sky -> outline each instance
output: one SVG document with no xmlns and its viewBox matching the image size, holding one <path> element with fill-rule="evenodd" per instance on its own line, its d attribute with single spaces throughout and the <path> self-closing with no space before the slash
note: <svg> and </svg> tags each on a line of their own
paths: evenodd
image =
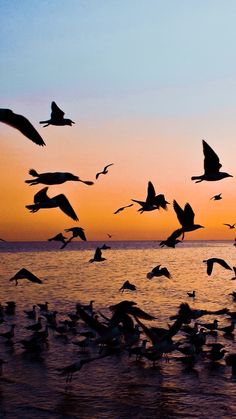
<svg viewBox="0 0 236 419">
<path fill-rule="evenodd" d="M 12 127 L 0 123 L 1 151 L 0 180 L 0 237 L 10 241 L 31 240 L 44 240 L 73 226 L 83 226 L 88 240 L 107 240 L 107 233 L 112 234 L 114 240 L 163 240 L 180 226 L 172 205 L 174 198 L 182 208 L 188 201 L 195 212 L 195 222 L 205 227 L 186 235 L 186 239 L 195 240 L 225 239 L 234 240 L 236 233 L 222 224 L 236 222 L 236 140 L 236 25 L 236 1 L 210 0 L 147 0 L 85 0 L 21 0 L 0 0 L 1 108 L 7 108 L 28 118 L 44 139 L 46 147 L 37 146 Z M 86 180 L 94 180 L 94 186 L 86 186 L 79 182 L 70 182 L 49 187 L 48 195 L 52 197 L 61 193 L 66 195 L 79 218 L 77 224 L 58 209 L 44 209 L 32 214 L 24 206 L 33 203 L 34 196 L 44 185 L 30 186 L 25 183 L 30 167 L 40 172 L 70 172 Z M 223 171 L 234 176 L 217 182 L 193 183 L 191 176 L 203 174 L 202 138 L 206 141 L 219 156 Z M 170 204 L 167 210 L 138 213 L 138 203 L 116 215 L 114 210 L 131 203 L 131 199 L 146 200 L 148 180 L 152 182 L 157 193 L 163 193 Z M 50 118 L 52 100 L 76 123 L 62 127 L 51 126 L 44 128 L 38 122 Z M 95 175 L 110 163 L 114 163 L 107 174 L 95 179 Z M 222 201 L 211 200 L 212 195 L 222 193 Z"/>
</svg>

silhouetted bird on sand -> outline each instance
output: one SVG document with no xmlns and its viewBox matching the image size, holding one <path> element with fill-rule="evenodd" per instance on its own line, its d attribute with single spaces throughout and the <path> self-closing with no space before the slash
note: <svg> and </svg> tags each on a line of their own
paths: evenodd
<svg viewBox="0 0 236 419">
<path fill-rule="evenodd" d="M 121 291 L 123 294 L 124 290 L 128 289 L 127 290 L 135 291 L 136 290 L 136 286 L 133 284 L 131 284 L 127 279 L 123 284 L 121 288 L 118 290 Z"/>
<path fill-rule="evenodd" d="M 186 204 L 183 210 L 178 204 L 174 199 L 173 203 L 173 207 L 176 213 L 177 217 L 179 221 L 182 226 L 182 228 L 178 229 L 171 234 L 176 238 L 182 234 L 182 239 L 184 239 L 184 233 L 186 232 L 190 232 L 200 228 L 205 228 L 201 225 L 197 224 L 194 223 L 194 219 L 195 215 L 189 203 L 186 203 Z"/>
<path fill-rule="evenodd" d="M 36 212 L 41 209 L 46 208 L 46 209 L 51 208 L 59 208 L 67 215 L 71 218 L 76 221 L 78 221 L 78 218 L 75 212 L 67 199 L 64 194 L 60 194 L 55 196 L 51 198 L 48 197 L 47 194 L 48 187 L 45 187 L 37 193 L 35 194 L 34 199 L 34 204 L 30 205 L 26 205 L 26 208 L 30 210 L 30 212 Z"/>
<path fill-rule="evenodd" d="M 31 282 L 41 284 L 43 283 L 42 280 L 41 280 L 31 272 L 25 268 L 21 268 L 11 279 L 10 277 L 10 281 L 15 281 L 15 285 L 18 285 L 18 280 L 21 279 L 26 279 L 30 281 Z"/>
<path fill-rule="evenodd" d="M 171 278 L 171 274 L 170 273 L 166 267 L 160 268 L 161 265 L 158 265 L 154 268 L 153 268 L 151 272 L 148 272 L 146 277 L 149 279 L 152 279 L 154 277 L 166 276 L 167 278 Z"/>
<path fill-rule="evenodd" d="M 58 241 L 62 243 L 63 244 L 62 248 L 64 248 L 67 244 L 66 237 L 62 235 L 64 234 L 60 233 L 58 234 L 53 237 L 48 239 L 48 241 Z"/>
<path fill-rule="evenodd" d="M 39 184 L 52 185 L 61 184 L 68 181 L 78 181 L 83 183 L 87 185 L 92 185 L 95 183 L 91 181 L 85 181 L 79 178 L 79 177 L 67 172 L 53 172 L 43 173 L 39 174 L 36 170 L 30 168 L 29 173 L 31 176 L 36 178 L 37 179 L 27 180 L 24 182 L 30 184 L 30 186 Z"/>
<path fill-rule="evenodd" d="M 60 374 L 61 375 L 66 377 L 66 383 L 68 383 L 72 381 L 73 375 L 81 369 L 83 365 L 92 361 L 98 359 L 98 357 L 96 358 L 91 358 L 78 360 L 78 361 L 67 366 L 61 368 L 57 368 L 57 370 Z"/>
<path fill-rule="evenodd" d="M 72 233 L 72 237 L 68 240 L 71 240 L 77 237 L 78 237 L 82 240 L 85 241 L 87 240 L 85 235 L 84 230 L 82 227 L 74 227 L 70 228 L 64 230 L 67 232 L 71 232 Z"/>
<path fill-rule="evenodd" d="M 156 193 L 153 185 L 151 181 L 149 181 L 148 184 L 146 201 L 141 201 L 133 199 L 132 200 L 132 201 L 137 203 L 142 207 L 138 210 L 141 214 L 145 211 L 151 211 L 155 210 L 160 209 L 160 207 L 166 210 L 167 208 L 167 204 L 169 204 L 165 199 L 164 195 L 162 194 L 156 195 Z"/>
<path fill-rule="evenodd" d="M 236 223 L 232 224 L 226 223 L 224 223 L 222 224 L 229 227 L 229 229 L 234 229 L 236 224 Z"/>
<path fill-rule="evenodd" d="M 211 198 L 209 199 L 214 200 L 221 200 L 222 199 L 222 195 L 221 197 L 222 193 L 219 194 L 215 195 Z"/>
<path fill-rule="evenodd" d="M 223 259 L 217 258 L 210 258 L 206 260 L 203 260 L 203 262 L 207 264 L 207 274 L 210 275 L 211 275 L 213 268 L 214 263 L 218 263 L 220 265 L 224 268 L 229 270 L 233 270 L 232 269 Z"/>
<path fill-rule="evenodd" d="M 67 125 L 71 126 L 76 122 L 74 122 L 70 119 L 68 119 L 64 118 L 64 114 L 65 114 L 56 104 L 54 101 L 51 104 L 51 118 L 48 120 L 38 122 L 41 124 L 45 124 L 44 127 L 46 127 L 50 125 L 63 126 Z"/>
<path fill-rule="evenodd" d="M 102 257 L 102 252 L 100 248 L 98 246 L 95 251 L 94 257 L 88 261 L 91 263 L 94 262 L 100 262 L 106 260 L 106 258 Z"/>
<path fill-rule="evenodd" d="M 102 174 L 107 174 L 108 172 L 108 167 L 109 167 L 115 163 L 111 163 L 111 164 L 106 165 L 102 171 L 97 173 L 96 175 L 96 179 L 98 179 L 98 177 Z"/>
<path fill-rule="evenodd" d="M 45 144 L 41 136 L 29 121 L 28 119 L 21 115 L 16 114 L 12 111 L 9 109 L 0 109 L 0 122 L 2 122 L 18 130 L 25 136 L 35 143 L 36 144 L 42 146 L 46 145 Z"/>
<path fill-rule="evenodd" d="M 219 158 L 217 155 L 209 145 L 203 140 L 202 141 L 203 145 L 204 161 L 204 174 L 199 176 L 195 176 L 191 177 L 192 180 L 196 180 L 196 184 L 197 183 L 204 181 L 217 181 L 227 177 L 233 177 L 233 176 L 225 172 L 220 172 L 220 168 L 223 166 L 220 163 Z"/>
<path fill-rule="evenodd" d="M 117 214 L 124 210 L 124 209 L 132 206 L 135 204 L 130 204 L 128 205 L 127 205 L 123 207 L 121 207 L 114 212 L 114 214 Z"/>
</svg>

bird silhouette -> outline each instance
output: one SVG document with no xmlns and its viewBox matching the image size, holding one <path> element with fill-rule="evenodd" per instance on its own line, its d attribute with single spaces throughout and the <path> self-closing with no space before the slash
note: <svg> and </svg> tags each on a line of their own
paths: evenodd
<svg viewBox="0 0 236 419">
<path fill-rule="evenodd" d="M 123 293 L 125 289 L 129 290 L 134 291 L 136 290 L 136 286 L 133 284 L 131 284 L 127 279 L 123 284 L 121 288 L 118 290 L 121 291 Z"/>
<path fill-rule="evenodd" d="M 222 193 L 219 194 L 215 195 L 211 198 L 209 199 L 214 200 L 221 200 L 222 199 L 222 195 L 221 197 Z"/>
<path fill-rule="evenodd" d="M 11 279 L 10 277 L 10 281 L 15 281 L 15 285 L 18 285 L 18 280 L 21 279 L 26 279 L 30 281 L 31 282 L 41 284 L 43 283 L 42 280 L 41 280 L 31 272 L 25 268 L 21 268 Z"/>
<path fill-rule="evenodd" d="M 76 372 L 80 371 L 83 365 L 97 359 L 102 358 L 100 357 L 93 358 L 81 359 L 67 366 L 61 368 L 57 368 L 57 370 L 60 374 L 61 376 L 65 376 L 66 378 L 66 383 L 68 383 L 72 381 L 73 376 Z"/>
<path fill-rule="evenodd" d="M 82 240 L 85 241 L 87 240 L 85 235 L 84 230 L 82 227 L 74 227 L 70 228 L 64 230 L 67 232 L 71 232 L 72 233 L 72 237 L 68 240 L 71 240 L 77 237 L 78 237 Z"/>
<path fill-rule="evenodd" d="M 194 223 L 194 219 L 195 215 L 189 203 L 186 203 L 186 204 L 183 210 L 178 204 L 174 199 L 173 203 L 173 207 L 176 213 L 178 219 L 182 227 L 182 228 L 176 230 L 171 234 L 176 238 L 182 234 L 182 239 L 184 239 L 184 233 L 187 232 L 193 231 L 200 228 L 205 228 L 201 225 L 197 224 Z"/>
<path fill-rule="evenodd" d="M 161 265 L 157 265 L 157 266 L 153 268 L 151 272 L 148 272 L 146 276 L 148 279 L 152 279 L 154 277 L 166 276 L 167 278 L 171 278 L 171 274 L 170 273 L 166 267 L 161 268 L 160 269 Z"/>
<path fill-rule="evenodd" d="M 210 276 L 212 272 L 214 264 L 217 263 L 223 267 L 224 268 L 229 270 L 233 270 L 232 269 L 223 259 L 217 258 L 210 258 L 206 260 L 203 260 L 203 262 L 207 264 L 207 274 Z"/>
<path fill-rule="evenodd" d="M 32 177 L 35 177 L 35 179 L 26 180 L 25 183 L 30 184 L 30 186 L 40 184 L 50 185 L 54 185 L 61 184 L 68 181 L 76 181 L 81 182 L 87 185 L 92 185 L 95 183 L 91 181 L 86 181 L 79 178 L 79 177 L 67 172 L 53 172 L 43 173 L 39 174 L 36 170 L 30 168 L 29 173 Z"/>
<path fill-rule="evenodd" d="M 0 109 L 0 122 L 2 122 L 18 130 L 19 131 L 26 137 L 38 145 L 43 146 L 45 145 L 45 143 L 40 135 L 27 118 L 21 115 L 17 114 L 15 114 L 12 110 L 8 109 Z"/>
<path fill-rule="evenodd" d="M 187 292 L 187 295 L 192 298 L 195 298 L 196 294 L 196 292 L 194 289 L 193 292 Z"/>
<path fill-rule="evenodd" d="M 58 233 L 57 235 L 53 236 L 53 237 L 48 239 L 48 241 L 58 241 L 62 243 L 64 245 L 60 248 L 64 248 L 67 245 L 68 241 L 67 243 L 66 239 L 65 235 L 64 237 L 62 233 Z"/>
<path fill-rule="evenodd" d="M 225 172 L 220 172 L 220 168 L 223 166 L 220 163 L 219 158 L 215 152 L 213 150 L 206 142 L 207 141 L 202 140 L 204 157 L 204 174 L 199 176 L 195 176 L 191 177 L 191 180 L 196 180 L 195 184 L 204 181 L 217 181 L 227 177 L 233 177 L 233 176 Z"/>
<path fill-rule="evenodd" d="M 102 171 L 97 173 L 96 175 L 96 179 L 98 179 L 98 177 L 102 174 L 107 174 L 108 172 L 108 167 L 109 167 L 115 163 L 111 163 L 111 164 L 106 165 Z"/>
<path fill-rule="evenodd" d="M 222 224 L 229 227 L 229 229 L 234 229 L 236 224 L 236 223 L 232 224 L 226 223 L 224 223 Z"/>
<path fill-rule="evenodd" d="M 68 119 L 64 118 L 64 114 L 65 114 L 57 105 L 54 101 L 51 104 L 51 118 L 48 120 L 38 122 L 41 124 L 45 124 L 44 127 L 46 127 L 50 125 L 63 126 L 67 125 L 71 126 L 76 122 L 74 122 L 70 119 Z"/>
<path fill-rule="evenodd" d="M 132 206 L 135 204 L 130 204 L 125 206 L 124 206 L 117 209 L 113 214 L 117 214 L 124 210 L 124 209 Z"/>
<path fill-rule="evenodd" d="M 96 262 L 100 262 L 106 260 L 103 256 L 102 258 L 102 252 L 100 248 L 98 246 L 95 251 L 94 257 L 88 261 L 91 263 Z"/>
<path fill-rule="evenodd" d="M 169 204 L 165 199 L 165 198 L 163 194 L 156 195 L 156 193 L 153 185 L 151 181 L 149 181 L 148 184 L 146 201 L 141 201 L 133 199 L 132 200 L 132 201 L 137 203 L 142 207 L 138 209 L 138 212 L 142 213 L 145 211 L 151 211 L 160 209 L 160 207 L 166 210 L 167 208 L 167 204 Z"/>
<path fill-rule="evenodd" d="M 60 194 L 55 196 L 51 198 L 48 197 L 47 193 L 48 187 L 45 187 L 35 194 L 34 199 L 34 204 L 30 205 L 26 205 L 26 208 L 30 210 L 30 212 L 36 212 L 41 209 L 46 208 L 46 209 L 51 208 L 59 208 L 67 215 L 75 221 L 78 221 L 78 218 L 75 212 L 67 199 L 64 194 Z"/>
<path fill-rule="evenodd" d="M 236 267 L 234 266 L 233 265 L 234 277 L 230 279 L 235 280 L 236 278 Z"/>
<path fill-rule="evenodd" d="M 175 246 L 179 243 L 181 243 L 181 240 L 178 240 L 177 237 L 179 237 L 181 233 L 179 232 L 179 228 L 178 230 L 174 231 L 167 239 L 160 242 L 159 245 L 161 247 L 167 246 L 168 247 L 175 248 Z"/>
</svg>

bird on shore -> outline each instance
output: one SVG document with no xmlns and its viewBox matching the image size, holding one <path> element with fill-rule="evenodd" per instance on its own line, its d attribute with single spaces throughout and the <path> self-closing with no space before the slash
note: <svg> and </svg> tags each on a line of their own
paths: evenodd
<svg viewBox="0 0 236 419">
<path fill-rule="evenodd" d="M 102 257 L 102 252 L 100 248 L 98 246 L 95 251 L 94 257 L 88 261 L 91 263 L 96 262 L 100 262 L 106 260 L 106 258 Z"/>
<path fill-rule="evenodd" d="M 226 223 L 224 223 L 222 224 L 229 227 L 229 229 L 234 229 L 236 224 L 236 223 L 232 224 Z"/>
<path fill-rule="evenodd" d="M 165 199 L 164 195 L 162 194 L 156 195 L 155 189 L 151 181 L 149 181 L 148 184 L 147 192 L 146 201 L 141 201 L 133 199 L 131 200 L 136 203 L 137 203 L 142 207 L 137 210 L 141 213 L 141 214 L 146 211 L 151 211 L 160 209 L 160 207 L 166 210 L 167 210 L 167 204 L 169 204 Z"/>
<path fill-rule="evenodd" d="M 85 241 L 87 240 L 85 235 L 84 230 L 82 227 L 74 227 L 70 228 L 64 230 L 67 232 L 68 232 L 72 233 L 72 237 L 69 239 L 70 241 L 75 238 L 79 237 L 81 240 Z"/>
<path fill-rule="evenodd" d="M 40 174 L 34 169 L 30 169 L 29 172 L 30 175 L 36 179 L 33 179 L 27 180 L 24 182 L 31 185 L 29 186 L 40 184 L 50 185 L 54 185 L 61 184 L 68 181 L 77 181 L 83 183 L 87 185 L 92 185 L 95 183 L 91 181 L 86 181 L 79 178 L 79 177 L 68 172 L 52 172 L 40 173 Z"/>
<path fill-rule="evenodd" d="M 65 376 L 66 378 L 66 383 L 70 383 L 72 380 L 73 376 L 76 372 L 80 371 L 83 365 L 97 359 L 102 358 L 100 357 L 96 357 L 98 358 L 93 358 L 81 359 L 67 366 L 61 368 L 57 368 L 58 373 L 59 372 L 61 376 Z"/>
<path fill-rule="evenodd" d="M 222 199 L 222 195 L 221 197 L 222 193 L 215 195 L 209 199 L 214 200 L 221 200 Z"/>
<path fill-rule="evenodd" d="M 123 284 L 119 290 L 119 292 L 120 290 L 123 294 L 124 290 L 129 290 L 134 291 L 136 290 L 136 286 L 135 285 L 130 283 L 129 280 L 126 280 Z"/>
<path fill-rule="evenodd" d="M 207 274 L 210 276 L 212 272 L 214 264 L 217 263 L 224 268 L 229 270 L 233 270 L 232 269 L 223 259 L 219 258 L 210 258 L 206 260 L 203 260 L 203 262 L 207 264 Z"/>
<path fill-rule="evenodd" d="M 102 171 L 97 173 L 95 177 L 96 177 L 97 180 L 98 178 L 101 174 L 105 174 L 104 175 L 108 173 L 108 167 L 112 166 L 114 163 L 113 163 L 106 165 Z"/>
<path fill-rule="evenodd" d="M 30 212 L 36 212 L 41 209 L 46 208 L 46 209 L 51 208 L 59 208 L 67 215 L 75 221 L 78 221 L 78 218 L 76 214 L 68 200 L 64 194 L 60 194 L 55 196 L 51 198 L 48 197 L 47 193 L 48 187 L 45 187 L 35 194 L 34 199 L 34 204 L 30 205 L 26 205 L 26 208 L 30 210 Z"/>
<path fill-rule="evenodd" d="M 117 214 L 121 212 L 126 208 L 133 206 L 135 204 L 130 204 L 125 206 L 124 206 L 117 209 L 113 214 Z"/>
<path fill-rule="evenodd" d="M 192 175 L 191 180 L 196 180 L 195 184 L 204 181 L 217 181 L 227 177 L 233 177 L 233 176 L 225 172 L 220 172 L 220 168 L 223 166 L 220 163 L 218 155 L 214 152 L 212 148 L 205 142 L 207 141 L 202 140 L 204 157 L 204 174 L 199 176 L 193 176 Z"/>
<path fill-rule="evenodd" d="M 173 202 L 173 207 L 177 216 L 178 220 L 182 227 L 179 229 L 175 230 L 172 234 L 172 236 L 176 238 L 180 236 L 182 233 L 182 239 L 183 241 L 185 232 L 190 232 L 196 230 L 200 228 L 204 228 L 204 226 L 197 224 L 194 223 L 194 219 L 195 215 L 193 210 L 189 203 L 186 203 L 183 210 L 175 199 Z"/>
<path fill-rule="evenodd" d="M 36 144 L 42 146 L 46 145 L 41 136 L 40 135 L 27 118 L 21 115 L 17 114 L 15 114 L 12 110 L 8 109 L 0 109 L 0 122 L 2 122 L 18 130 L 19 131 L 26 137 L 32 141 Z"/>
<path fill-rule="evenodd" d="M 43 283 L 41 279 L 40 279 L 31 272 L 25 268 L 21 268 L 12 278 L 11 277 L 9 281 L 15 281 L 15 285 L 18 285 L 18 280 L 21 279 L 25 279 L 29 280 L 29 281 L 34 283 L 41 284 Z"/>
<path fill-rule="evenodd" d="M 76 123 L 69 119 L 64 118 L 64 114 L 65 114 L 57 105 L 54 101 L 52 101 L 51 106 L 51 118 L 48 120 L 38 122 L 41 124 L 46 124 L 42 127 L 46 127 L 50 125 L 63 126 L 67 125 L 71 126 Z"/>
<path fill-rule="evenodd" d="M 171 274 L 170 273 L 166 267 L 161 268 L 160 269 L 161 265 L 158 265 L 151 270 L 153 271 L 148 272 L 146 276 L 149 279 L 153 279 L 151 278 L 155 277 L 165 276 L 170 279 L 171 278 Z"/>
</svg>

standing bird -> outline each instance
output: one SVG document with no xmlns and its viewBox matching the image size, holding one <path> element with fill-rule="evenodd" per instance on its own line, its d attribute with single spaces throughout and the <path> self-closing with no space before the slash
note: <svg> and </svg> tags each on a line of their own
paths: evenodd
<svg viewBox="0 0 236 419">
<path fill-rule="evenodd" d="M 72 237 L 69 239 L 70 241 L 75 238 L 78 237 L 82 240 L 85 241 L 87 240 L 85 235 L 84 230 L 82 227 L 74 227 L 70 228 L 64 230 L 67 232 L 71 232 L 72 233 Z"/>
<path fill-rule="evenodd" d="M 97 173 L 96 175 L 96 179 L 98 179 L 98 177 L 102 174 L 107 174 L 108 172 L 108 167 L 109 167 L 115 163 L 111 163 L 111 164 L 106 165 L 102 171 Z"/>
<path fill-rule="evenodd" d="M 132 201 L 137 203 L 142 207 L 140 208 L 139 208 L 138 212 L 142 213 L 145 211 L 152 211 L 160 208 L 160 207 L 166 210 L 167 208 L 167 204 L 169 204 L 165 199 L 164 195 L 162 194 L 156 195 L 156 193 L 153 185 L 151 181 L 149 181 L 148 184 L 146 201 L 141 201 L 132 199 Z"/>
<path fill-rule="evenodd" d="M 219 194 L 215 195 L 211 198 L 209 199 L 214 200 L 221 200 L 222 199 L 222 195 L 221 197 L 222 193 Z"/>
<path fill-rule="evenodd" d="M 224 223 L 222 224 L 229 227 L 229 229 L 234 229 L 236 224 L 236 223 L 232 224 L 226 223 Z"/>
<path fill-rule="evenodd" d="M 165 276 L 170 279 L 171 278 L 171 274 L 170 273 L 166 267 L 160 268 L 161 265 L 157 265 L 156 267 L 152 269 L 152 271 L 147 273 L 146 277 L 149 279 L 153 279 L 151 278 L 155 277 Z"/>
<path fill-rule="evenodd" d="M 35 283 L 42 284 L 43 282 L 31 272 L 25 268 L 21 268 L 12 278 L 11 277 L 9 281 L 15 281 L 15 285 L 18 285 L 18 280 L 21 279 L 26 279 L 30 281 L 31 282 Z"/>
<path fill-rule="evenodd" d="M 48 197 L 47 194 L 48 187 L 45 187 L 35 194 L 34 199 L 34 204 L 30 205 L 26 205 L 26 208 L 30 210 L 30 212 L 36 212 L 41 209 L 44 208 L 55 208 L 59 207 L 63 212 L 71 218 L 76 221 L 78 221 L 78 218 L 76 214 L 65 195 L 64 194 L 60 194 L 55 196 L 51 198 Z"/>
<path fill-rule="evenodd" d="M 45 145 L 45 143 L 40 135 L 30 122 L 28 119 L 21 115 L 17 114 L 15 114 L 12 110 L 8 109 L 0 109 L 0 122 L 2 122 L 18 130 L 25 136 L 38 145 L 43 146 Z"/>
<path fill-rule="evenodd" d="M 182 234 L 182 241 L 184 238 L 184 233 L 187 232 L 193 231 L 200 228 L 204 228 L 204 226 L 198 224 L 194 224 L 194 219 L 195 215 L 189 203 L 186 203 L 186 204 L 183 210 L 178 204 L 174 199 L 173 203 L 173 207 L 176 213 L 178 219 L 182 227 L 182 228 L 178 229 L 171 234 L 176 238 Z"/>
<path fill-rule="evenodd" d="M 95 183 L 91 181 L 85 181 L 74 175 L 68 172 L 51 172 L 43 173 L 39 174 L 36 170 L 30 168 L 29 173 L 31 176 L 36 178 L 37 179 L 33 179 L 27 180 L 24 182 L 30 184 L 30 186 L 39 184 L 52 185 L 61 184 L 68 181 L 78 181 L 83 183 L 87 185 L 92 185 Z"/>
<path fill-rule="evenodd" d="M 113 214 L 117 214 L 124 210 L 124 209 L 132 206 L 135 204 L 131 204 L 127 205 L 123 207 L 118 208 Z"/>
<path fill-rule="evenodd" d="M 45 124 L 44 127 L 46 127 L 50 125 L 63 126 L 67 125 L 71 126 L 76 122 L 74 122 L 70 119 L 68 119 L 64 118 L 64 114 L 65 114 L 56 104 L 54 101 L 51 104 L 51 118 L 48 120 L 38 122 L 41 124 Z"/>
<path fill-rule="evenodd" d="M 213 268 L 214 263 L 218 263 L 220 265 L 224 268 L 229 270 L 233 270 L 232 269 L 223 259 L 217 258 L 210 258 L 206 260 L 203 260 L 203 262 L 207 264 L 207 274 L 210 275 L 211 275 Z"/>
<path fill-rule="evenodd" d="M 106 260 L 106 258 L 102 257 L 102 252 L 100 248 L 98 246 L 95 251 L 94 257 L 88 261 L 91 263 L 96 262 L 100 262 Z"/>
<path fill-rule="evenodd" d="M 202 141 L 203 145 L 204 161 L 204 174 L 199 176 L 195 176 L 191 177 L 191 180 L 196 180 L 195 184 L 204 181 L 217 181 L 227 177 L 233 177 L 233 176 L 225 172 L 220 172 L 220 168 L 223 166 L 220 163 L 219 158 L 217 155 L 209 145 L 203 140 Z"/>
<path fill-rule="evenodd" d="M 77 361 L 67 366 L 60 368 L 57 369 L 57 370 L 60 374 L 61 375 L 66 377 L 66 383 L 68 383 L 72 381 L 73 375 L 75 373 L 81 369 L 83 365 L 96 359 L 100 359 L 98 357 L 97 358 L 93 358 L 83 359 Z"/>
</svg>

